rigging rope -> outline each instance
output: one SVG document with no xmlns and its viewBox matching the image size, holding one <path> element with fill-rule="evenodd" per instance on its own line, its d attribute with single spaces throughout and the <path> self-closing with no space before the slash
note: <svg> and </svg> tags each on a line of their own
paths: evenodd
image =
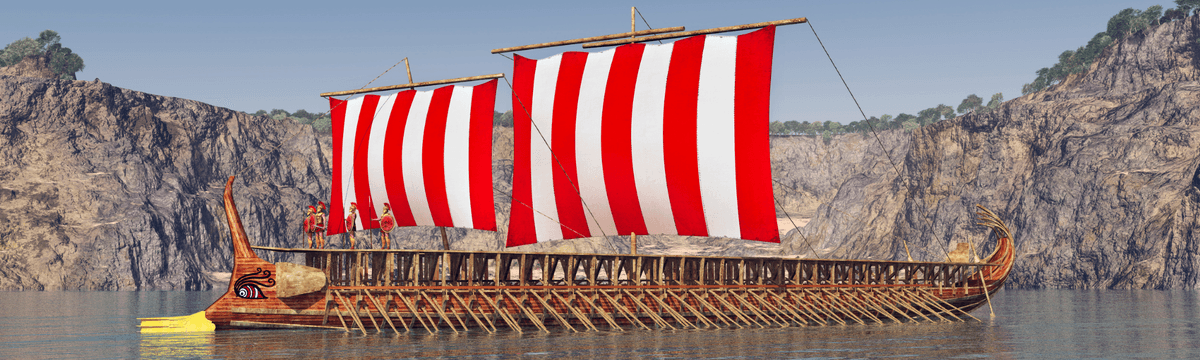
<svg viewBox="0 0 1200 360">
<path fill-rule="evenodd" d="M 535 209 L 531 206 L 522 201 L 515 198 L 510 194 L 502 191 L 494 186 L 493 187 L 494 192 L 498 193 L 502 195 L 515 202 L 519 203 L 524 206 L 544 217 L 551 220 L 556 222 L 561 226 L 582 237 L 583 237 L 583 234 L 564 224 L 563 224 L 556 219 L 542 212 Z M 510 210 L 509 222 L 511 220 L 511 208 Z"/>
<path fill-rule="evenodd" d="M 778 199 L 772 196 L 777 204 L 781 210 L 783 210 L 789 221 L 793 226 L 793 227 L 802 238 L 806 244 L 813 253 L 814 257 L 818 259 L 820 258 L 819 254 L 813 247 L 807 238 L 799 228 L 799 227 L 792 218 L 789 213 L 785 210 L 783 206 Z"/>
<path fill-rule="evenodd" d="M 359 88 L 358 90 L 364 89 L 376 80 L 394 68 L 400 63 L 406 60 L 402 60 L 393 65 L 370 81 L 365 85 Z M 286 140 L 279 143 L 275 148 L 276 149 L 280 148 L 283 144 L 289 142 L 301 134 L 295 134 L 290 137 Z M 344 101 L 333 108 L 321 113 L 316 114 L 316 116 L 328 115 L 333 110 L 345 103 Z M 305 150 L 312 147 L 310 146 L 305 148 Z"/>
<path fill-rule="evenodd" d="M 366 88 L 376 80 L 384 75 L 392 69 L 396 67 L 399 63 L 404 62 L 407 58 L 407 57 L 396 63 L 367 83 L 358 89 L 356 90 L 361 90 Z M 346 103 L 346 101 L 343 101 L 333 108 L 330 109 L 325 112 L 318 114 L 320 115 L 324 115 L 328 114 L 335 109 Z M 349 98 L 346 99 L 349 100 Z"/>
<path fill-rule="evenodd" d="M 634 7 L 634 10 L 637 14 L 643 21 L 649 30 L 650 29 L 654 29 L 653 27 L 649 25 L 642 13 Z M 659 45 L 664 43 L 660 40 L 658 40 Z"/>
<path fill-rule="evenodd" d="M 885 152 L 886 157 L 896 172 L 898 177 L 903 177 L 903 175 L 893 158 L 891 152 L 883 143 L 878 133 L 865 114 L 856 98 L 832 58 L 827 49 L 823 44 L 816 32 L 811 20 L 807 21 L 814 35 L 833 66 L 859 111 L 878 143 Z M 949 253 L 945 244 L 937 241 L 949 259 Z M 936 235 L 937 229 L 933 225 L 928 218 L 925 218 Z M 901 237 L 907 252 L 908 244 L 906 239 Z M 905 177 L 910 186 L 911 190 L 911 177 Z M 911 255 L 909 254 L 909 258 L 911 261 Z"/>
<path fill-rule="evenodd" d="M 378 75 L 370 81 L 358 89 L 359 90 L 367 88 L 368 86 L 391 70 L 393 69 L 401 63 L 407 61 L 407 56 L 405 58 L 399 61 Z M 331 117 L 331 112 L 341 106 L 347 103 L 352 95 L 344 101 L 342 101 L 332 108 L 322 113 L 318 114 L 318 116 L 323 115 L 330 115 Z M 348 191 L 349 185 L 353 183 L 355 173 L 352 171 L 348 180 L 347 184 L 343 184 L 342 192 L 344 193 Z M 378 111 L 383 105 L 383 103 L 378 103 L 376 111 Z M 373 197 L 368 199 L 372 202 L 366 205 L 373 207 Z M 368 219 L 368 221 L 375 220 L 377 219 Z M 332 127 L 332 121 L 331 124 Z"/>
<path fill-rule="evenodd" d="M 830 152 L 828 149 L 828 144 L 822 150 L 825 165 L 833 162 L 830 158 Z M 833 188 L 833 177 L 832 172 L 829 166 L 826 166 L 826 170 L 829 170 L 829 175 L 827 179 L 830 187 Z M 803 232 L 799 231 L 798 232 L 812 251 L 813 248 L 806 236 L 803 235 Z M 782 205 L 779 204 L 780 208 L 789 219 L 791 221 L 790 215 Z M 781 187 L 785 185 L 772 177 L 772 181 L 781 186 Z M 829 209 L 837 211 L 844 214 L 846 214 L 830 205 Z M 815 255 L 815 250 L 813 250 Z M 778 203 L 777 198 L 776 201 Z"/>
<path fill-rule="evenodd" d="M 399 63 L 405 61 L 403 60 L 393 65 L 370 81 L 365 85 L 359 88 L 359 90 L 364 89 L 376 80 L 397 66 Z M 279 142 L 275 147 L 275 149 L 282 147 L 282 144 L 288 143 L 295 138 L 302 134 L 298 133 L 288 138 L 287 140 Z M 316 114 L 318 117 L 330 114 L 330 112 L 346 103 L 346 101 L 343 101 L 333 108 L 321 113 Z M 305 151 L 313 146 L 309 146 L 304 149 Z M 350 177 L 353 178 L 353 172 Z M 344 192 L 348 187 L 343 189 Z"/>
<path fill-rule="evenodd" d="M 591 209 L 584 200 L 578 187 L 575 182 L 567 172 L 551 146 L 542 133 L 526 107 L 518 94 L 514 90 L 506 75 L 504 78 L 518 104 L 520 104 L 523 111 L 530 120 L 530 122 L 551 154 L 563 175 L 569 180 L 581 203 L 588 212 L 594 222 L 605 238 L 607 235 L 603 228 L 599 223 Z M 561 225 L 563 224 L 556 219 L 552 219 Z M 515 131 L 514 138 L 515 140 Z"/>
</svg>

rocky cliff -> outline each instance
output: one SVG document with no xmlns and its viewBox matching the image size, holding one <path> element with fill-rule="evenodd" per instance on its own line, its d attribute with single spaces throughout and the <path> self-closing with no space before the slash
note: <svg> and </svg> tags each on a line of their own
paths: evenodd
<svg viewBox="0 0 1200 360">
<path fill-rule="evenodd" d="M 302 216 L 299 204 L 313 203 L 327 192 L 330 166 L 310 127 L 287 120 L 280 121 L 250 115 L 197 102 L 122 89 L 98 81 L 59 80 L 16 71 L 0 76 L 0 290 L 38 289 L 103 290 L 168 289 L 208 289 L 232 264 L 220 193 L 227 175 L 237 175 L 237 198 L 247 230 L 259 245 L 282 245 L 291 239 L 297 225 L 291 220 Z"/>
<path fill-rule="evenodd" d="M 1196 288 L 1200 261 L 1195 231 L 1200 228 L 1200 90 L 1197 69 L 1200 64 L 1200 18 L 1193 17 L 1140 31 L 1111 45 L 1086 73 L 1078 74 L 1047 90 L 1015 99 L 988 113 L 970 114 L 924 127 L 909 134 L 903 144 L 889 145 L 900 172 L 879 170 L 891 166 L 885 158 L 871 155 L 857 164 L 824 163 L 826 170 L 796 161 L 790 171 L 828 171 L 833 190 L 829 200 L 821 202 L 810 225 L 786 238 L 782 254 L 811 253 L 809 242 L 820 256 L 842 258 L 904 259 L 902 239 L 906 239 L 916 260 L 941 260 L 952 242 L 970 242 L 990 249 L 990 241 L 969 215 L 974 204 L 987 205 L 1008 221 L 1019 250 L 1009 286 L 1029 288 Z M 833 149 L 860 147 L 864 140 L 854 134 L 834 140 Z"/>
<path fill-rule="evenodd" d="M 1193 233 L 1200 207 L 1200 86 L 1198 82 L 1200 19 L 1193 17 L 1144 30 L 1110 46 L 1091 69 L 1046 91 L 1013 99 L 995 110 L 946 120 L 911 132 L 887 131 L 876 135 L 841 134 L 829 142 L 807 137 L 772 138 L 772 164 L 781 219 L 788 213 L 804 227 L 789 232 L 780 245 L 726 239 L 656 236 L 639 237 L 639 253 L 773 255 L 836 258 L 904 259 L 904 240 L 916 260 L 942 260 L 955 242 L 970 242 L 989 252 L 991 243 L 971 215 L 973 204 L 984 204 L 1007 220 L 1016 237 L 1018 255 L 1009 286 L 1089 288 L 1196 288 L 1197 246 Z M 225 176 L 236 175 L 235 194 L 249 236 L 255 245 L 298 247 L 303 207 L 328 197 L 331 140 L 294 121 L 258 117 L 189 100 L 146 94 L 95 81 L 56 80 L 41 74 L 37 63 L 0 69 L 0 290 L 69 290 L 208 289 L 226 284 L 231 258 L 220 196 Z M 493 170 L 500 227 L 507 224 L 512 138 L 510 128 L 495 129 Z M 554 241 L 521 248 L 527 251 L 627 253 L 627 238 Z M 503 234 L 453 228 L 448 232 L 453 249 L 500 249 Z M 437 229 L 419 226 L 394 233 L 400 248 L 441 248 Z"/>
</svg>

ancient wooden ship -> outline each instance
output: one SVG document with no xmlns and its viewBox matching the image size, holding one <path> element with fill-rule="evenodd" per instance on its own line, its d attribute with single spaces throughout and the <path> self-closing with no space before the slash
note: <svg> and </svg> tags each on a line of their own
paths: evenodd
<svg viewBox="0 0 1200 360">
<path fill-rule="evenodd" d="M 997 215 L 979 206 L 980 224 L 994 230 L 995 250 L 983 259 L 939 262 L 657 255 L 631 254 L 578 254 L 493 251 L 274 248 L 252 246 L 243 229 L 232 194 L 232 176 L 223 193 L 235 260 L 228 292 L 205 311 L 186 317 L 141 319 L 143 332 L 265 328 L 324 328 L 367 332 L 551 331 L 552 327 L 570 331 L 844 325 L 896 322 L 964 321 L 1003 286 L 1015 260 L 1012 236 Z M 666 234 L 726 237 L 779 242 L 770 179 L 767 137 L 770 67 L 775 26 L 805 22 L 798 19 L 687 32 L 671 28 L 495 50 L 501 52 L 575 43 L 598 46 L 634 43 L 597 53 L 568 52 L 537 61 L 516 56 L 512 78 L 516 141 L 509 247 L 557 239 L 630 234 Z M 400 226 L 454 226 L 496 231 L 491 185 L 491 121 L 496 81 L 472 87 L 449 86 L 430 91 L 407 90 L 391 95 L 331 101 L 335 137 L 331 214 L 344 214 L 353 202 L 363 204 L 360 217 L 330 223 L 328 234 L 378 227 L 384 204 L 390 203 Z M 254 250 L 298 254 L 305 264 L 270 263 L 257 256 Z M 337 95 L 495 78 L 500 74 L 330 94 Z M 666 45 L 643 45 L 639 42 L 692 36 Z M 707 34 L 759 28 L 734 37 Z"/>
</svg>

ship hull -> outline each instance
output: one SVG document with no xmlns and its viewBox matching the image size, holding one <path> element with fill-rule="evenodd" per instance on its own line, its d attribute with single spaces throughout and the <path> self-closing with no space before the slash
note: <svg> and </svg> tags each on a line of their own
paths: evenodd
<svg viewBox="0 0 1200 360">
<path fill-rule="evenodd" d="M 1013 265 L 1014 249 L 1007 227 L 989 211 L 981 207 L 981 220 L 998 234 L 995 250 L 981 261 L 969 263 L 738 257 L 399 250 L 326 250 L 253 247 L 249 243 L 232 200 L 232 176 L 226 186 L 225 199 L 235 261 L 228 292 L 200 314 L 212 324 L 196 325 L 197 316 L 143 319 L 143 331 L 165 332 L 197 328 L 234 329 L 311 328 L 361 332 L 528 331 L 584 331 L 650 329 L 775 327 L 867 324 L 871 323 L 965 321 L 975 318 L 968 312 L 990 302 L 990 296 L 1001 289 Z M 269 263 L 258 257 L 254 250 L 299 254 L 306 264 Z"/>
<path fill-rule="evenodd" d="M 556 327 L 568 331 L 685 328 L 846 325 L 891 322 L 965 321 L 974 318 L 967 313 L 987 303 L 991 294 L 1001 289 L 1011 266 L 1012 242 L 1002 237 L 987 262 L 966 263 L 631 255 L 566 254 L 499 252 L 387 250 L 321 250 L 254 247 L 262 251 L 300 253 L 309 268 L 320 269 L 327 277 L 326 286 L 318 291 L 268 302 L 249 303 L 229 309 L 228 322 L 217 323 L 218 329 L 312 327 L 369 333 L 378 331 L 427 332 L 475 330 L 550 331 Z"/>
<path fill-rule="evenodd" d="M 610 287 L 507 287 L 451 288 L 427 287 L 405 288 L 363 287 L 330 290 L 330 296 L 323 293 L 303 295 L 287 301 L 288 307 L 231 307 L 230 321 L 216 329 L 320 328 L 367 333 L 392 331 L 426 333 L 472 331 L 600 331 L 604 330 L 771 327 L 870 324 L 892 322 L 917 322 L 968 321 L 972 318 L 965 313 L 987 303 L 981 289 L 930 289 L 918 286 L 707 286 L 675 287 L 638 286 Z"/>
</svg>

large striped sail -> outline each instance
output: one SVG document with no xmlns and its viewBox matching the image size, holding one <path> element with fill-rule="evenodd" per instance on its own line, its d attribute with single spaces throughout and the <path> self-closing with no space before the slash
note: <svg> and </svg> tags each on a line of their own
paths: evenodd
<svg viewBox="0 0 1200 360">
<path fill-rule="evenodd" d="M 511 247 L 549 240 L 609 235 L 668 234 L 738 238 L 779 243 L 771 182 L 768 138 L 771 66 L 775 28 L 771 26 L 739 36 L 698 36 L 662 45 L 631 44 L 596 53 L 566 52 L 539 61 L 517 56 L 514 61 L 513 108 L 515 128 L 513 199 L 507 245 Z"/>
<path fill-rule="evenodd" d="M 345 220 L 350 203 L 357 203 L 358 214 L 356 226 L 359 230 L 379 228 L 378 219 L 385 203 L 390 203 L 397 226 L 425 225 L 463 227 L 496 231 L 491 170 L 492 129 L 496 87 L 496 79 L 476 86 L 446 86 L 430 91 L 402 91 L 389 96 L 369 95 L 347 100 L 330 99 L 333 140 L 333 172 L 328 229 L 330 235 L 346 232 Z"/>
</svg>

